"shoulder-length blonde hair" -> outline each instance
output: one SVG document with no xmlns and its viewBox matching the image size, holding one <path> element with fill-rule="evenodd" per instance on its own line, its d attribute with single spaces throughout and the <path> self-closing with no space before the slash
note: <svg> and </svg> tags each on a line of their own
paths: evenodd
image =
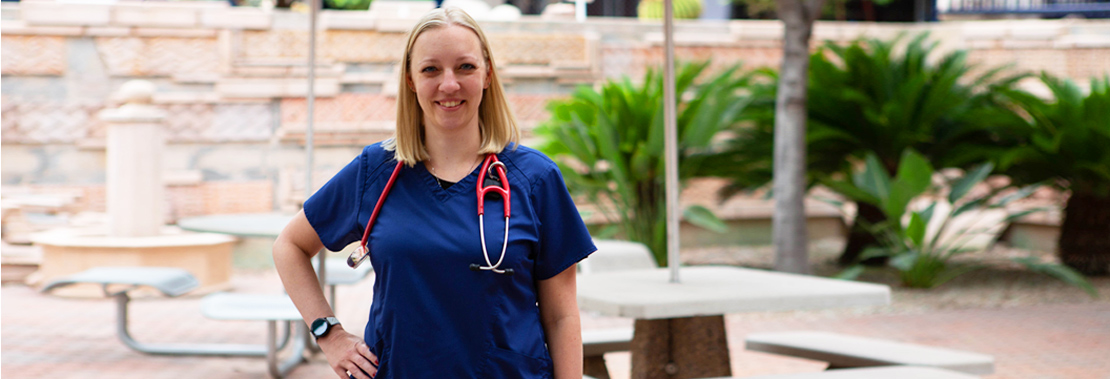
<svg viewBox="0 0 1110 379">
<path fill-rule="evenodd" d="M 465 27 L 473 31 L 478 37 L 484 58 L 489 68 L 490 84 L 483 92 L 483 97 L 479 107 L 479 128 L 481 136 L 480 154 L 499 153 L 511 143 L 519 143 L 521 132 L 507 103 L 496 69 L 487 38 L 474 20 L 461 9 L 449 7 L 434 10 L 422 17 L 410 33 L 401 62 L 400 79 L 398 96 L 396 129 L 393 138 L 382 143 L 386 149 L 394 152 L 396 159 L 411 167 L 416 163 L 429 159 L 425 144 L 425 136 L 423 126 L 423 113 L 414 90 L 408 85 L 411 66 L 411 55 L 415 41 L 423 32 L 452 25 Z"/>
</svg>

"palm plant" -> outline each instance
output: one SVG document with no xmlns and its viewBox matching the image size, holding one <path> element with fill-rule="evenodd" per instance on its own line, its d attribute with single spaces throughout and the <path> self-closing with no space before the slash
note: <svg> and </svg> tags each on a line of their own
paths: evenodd
<svg viewBox="0 0 1110 379">
<path fill-rule="evenodd" d="M 980 162 L 1014 144 L 1007 129 L 1022 121 L 1006 109 L 998 90 L 1012 87 L 1021 75 L 1003 77 L 1001 67 L 974 74 L 975 67 L 967 62 L 967 51 L 954 51 L 934 59 L 937 43 L 928 41 L 927 33 L 912 38 L 899 50 L 905 35 L 886 41 L 876 39 L 858 40 L 845 47 L 829 42 L 811 55 L 808 88 L 806 147 L 808 184 L 813 185 L 817 176 L 835 173 L 851 174 L 850 161 L 863 159 L 867 154 L 874 154 L 889 176 L 894 174 L 904 150 L 914 148 L 939 167 L 965 167 Z M 773 83 L 753 90 L 756 95 L 744 118 L 753 121 L 733 130 L 736 136 L 723 151 L 711 154 L 703 174 L 730 178 L 732 183 L 726 190 L 735 191 L 762 187 L 771 181 L 775 88 Z M 858 212 L 840 263 L 852 264 L 863 249 L 878 242 L 862 225 L 882 222 L 886 217 L 878 206 L 858 202 Z"/>
<path fill-rule="evenodd" d="M 1107 275 L 1110 271 L 1110 177 L 1110 112 L 1110 75 L 1091 80 L 1090 91 L 1087 95 L 1072 81 L 1057 79 L 1045 73 L 1038 78 L 1052 91 L 1053 99 L 1044 100 L 1023 91 L 1012 90 L 1005 93 L 1025 112 L 1025 122 L 1017 132 L 1023 143 L 1002 156 L 1000 164 L 1004 171 L 1018 183 L 1047 181 L 1061 189 L 1071 191 L 1064 208 L 1064 214 L 1058 246 L 1058 253 L 1062 262 L 1088 275 Z"/>
<path fill-rule="evenodd" d="M 582 86 L 569 99 L 553 101 L 547 105 L 552 117 L 534 130 L 543 140 L 539 148 L 558 163 L 572 193 L 586 198 L 600 208 L 626 238 L 643 243 L 649 247 L 660 266 L 666 265 L 662 77 L 656 70 L 649 70 L 639 85 L 627 79 L 606 81 L 598 90 Z M 676 92 L 678 96 L 677 132 L 679 136 L 680 180 L 690 177 L 700 162 L 694 155 L 707 149 L 715 135 L 735 123 L 745 106 L 747 97 L 740 91 L 748 85 L 751 75 L 739 73 L 739 64 L 697 84 L 710 62 L 679 64 L 676 70 Z M 693 224 L 721 231 L 724 225 L 702 206 L 684 209 L 684 217 Z"/>
</svg>

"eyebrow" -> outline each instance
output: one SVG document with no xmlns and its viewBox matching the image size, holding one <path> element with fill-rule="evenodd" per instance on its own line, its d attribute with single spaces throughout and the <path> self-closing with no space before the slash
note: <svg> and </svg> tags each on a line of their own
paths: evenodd
<svg viewBox="0 0 1110 379">
<path fill-rule="evenodd" d="M 465 61 L 473 61 L 479 63 L 483 60 L 470 54 L 459 57 L 456 61 L 456 63 L 465 63 Z M 422 66 L 427 64 L 436 63 L 440 63 L 439 59 L 433 58 L 427 58 L 418 62 L 417 61 L 417 65 Z"/>
</svg>

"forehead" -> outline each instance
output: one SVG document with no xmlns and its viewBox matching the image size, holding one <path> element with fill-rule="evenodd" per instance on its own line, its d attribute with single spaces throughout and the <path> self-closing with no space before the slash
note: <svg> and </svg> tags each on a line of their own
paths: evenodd
<svg viewBox="0 0 1110 379">
<path fill-rule="evenodd" d="M 481 43 L 476 33 L 472 29 L 454 24 L 426 30 L 419 35 L 414 42 L 411 56 L 412 62 L 418 62 L 422 60 L 456 60 L 462 58 L 477 58 L 483 56 Z"/>
</svg>

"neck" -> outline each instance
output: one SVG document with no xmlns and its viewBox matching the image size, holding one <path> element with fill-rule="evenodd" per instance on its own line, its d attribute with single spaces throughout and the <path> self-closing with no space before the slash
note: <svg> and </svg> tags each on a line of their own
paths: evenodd
<svg viewBox="0 0 1110 379">
<path fill-rule="evenodd" d="M 426 128 L 425 145 L 430 158 L 424 163 L 434 175 L 441 179 L 456 182 L 469 174 L 475 165 L 481 158 L 478 153 L 481 141 L 477 125 L 472 128 L 463 128 L 456 131 L 445 131 L 434 128 Z"/>
</svg>

